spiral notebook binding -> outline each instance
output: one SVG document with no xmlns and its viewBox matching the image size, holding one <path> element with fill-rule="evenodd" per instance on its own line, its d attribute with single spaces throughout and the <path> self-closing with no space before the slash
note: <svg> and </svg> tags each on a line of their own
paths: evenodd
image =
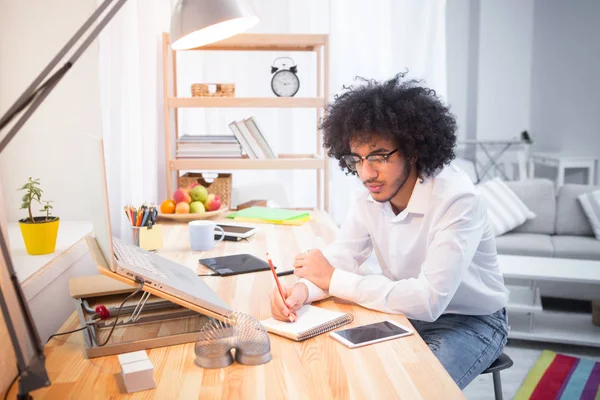
<svg viewBox="0 0 600 400">
<path fill-rule="evenodd" d="M 321 334 L 330 331 L 353 321 L 354 318 L 352 314 L 346 314 L 325 324 L 323 324 L 311 329 L 300 333 L 297 338 L 297 341 L 301 341 Z"/>
</svg>

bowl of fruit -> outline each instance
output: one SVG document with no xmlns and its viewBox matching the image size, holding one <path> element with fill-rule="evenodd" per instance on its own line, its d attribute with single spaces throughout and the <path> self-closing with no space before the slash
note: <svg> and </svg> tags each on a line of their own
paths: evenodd
<svg viewBox="0 0 600 400">
<path fill-rule="evenodd" d="M 228 206 L 223 203 L 219 195 L 213 193 L 209 193 L 205 187 L 197 183 L 195 183 L 184 188 L 180 188 L 173 193 L 173 198 L 165 200 L 161 203 L 160 210 L 158 217 L 162 219 L 168 219 L 178 221 L 189 221 L 213 218 L 228 210 Z"/>
</svg>

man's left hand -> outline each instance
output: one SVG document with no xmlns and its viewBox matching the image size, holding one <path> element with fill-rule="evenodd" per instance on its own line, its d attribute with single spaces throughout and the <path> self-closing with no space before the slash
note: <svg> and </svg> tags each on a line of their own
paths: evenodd
<svg viewBox="0 0 600 400">
<path fill-rule="evenodd" d="M 296 276 L 307 279 L 323 290 L 328 290 L 329 288 L 334 269 L 325 257 L 320 250 L 313 249 L 307 252 L 297 255 L 294 260 L 295 274 Z"/>
</svg>

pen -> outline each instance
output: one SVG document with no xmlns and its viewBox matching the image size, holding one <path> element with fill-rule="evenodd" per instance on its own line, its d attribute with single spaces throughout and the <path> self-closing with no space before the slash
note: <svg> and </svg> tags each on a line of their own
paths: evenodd
<svg viewBox="0 0 600 400">
<path fill-rule="evenodd" d="M 277 285 L 279 293 L 280 293 L 283 303 L 286 307 L 290 313 L 290 321 L 292 321 L 292 316 L 296 317 L 295 316 L 291 311 L 285 302 L 285 296 L 283 290 L 281 286 L 271 259 L 269 255 L 267 252 L 266 256 L 272 273 Z"/>
<path fill-rule="evenodd" d="M 276 275 L 279 277 L 293 274 L 294 272 L 294 270 L 288 270 L 286 271 L 278 272 Z"/>
</svg>

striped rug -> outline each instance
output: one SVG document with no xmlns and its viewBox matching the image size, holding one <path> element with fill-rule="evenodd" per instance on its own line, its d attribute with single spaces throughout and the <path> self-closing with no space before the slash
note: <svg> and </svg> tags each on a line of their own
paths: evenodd
<svg viewBox="0 0 600 400">
<path fill-rule="evenodd" d="M 562 400 L 600 400 L 600 363 L 590 360 L 558 354 L 545 349 L 530 371 L 515 396 L 514 400 L 547 400 L 551 399 Z"/>
</svg>

